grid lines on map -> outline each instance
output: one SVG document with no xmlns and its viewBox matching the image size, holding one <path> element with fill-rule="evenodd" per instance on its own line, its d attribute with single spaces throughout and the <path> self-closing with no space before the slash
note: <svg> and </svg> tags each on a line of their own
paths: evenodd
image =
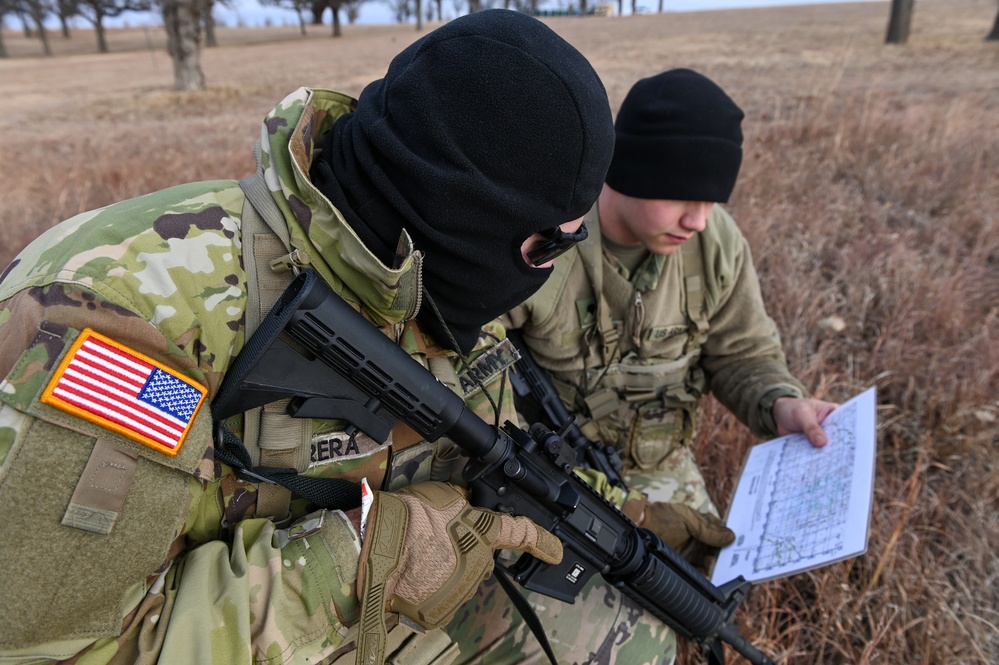
<svg viewBox="0 0 999 665">
<path fill-rule="evenodd" d="M 778 471 L 773 477 L 763 536 L 753 570 L 761 572 L 842 551 L 856 451 L 853 427 L 840 425 L 845 419 L 851 422 L 856 418 L 856 409 L 848 407 L 834 421 L 825 425 L 831 440 L 838 443 L 827 450 L 814 448 L 805 441 L 804 436 L 792 437 L 783 444 L 778 463 Z"/>
</svg>

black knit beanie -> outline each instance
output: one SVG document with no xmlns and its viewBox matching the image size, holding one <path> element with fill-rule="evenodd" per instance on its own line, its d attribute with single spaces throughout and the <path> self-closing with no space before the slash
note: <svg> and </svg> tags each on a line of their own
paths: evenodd
<svg viewBox="0 0 999 665">
<path fill-rule="evenodd" d="M 735 185 L 742 159 L 742 133 L 740 124 L 745 114 L 721 88 L 705 76 L 688 69 L 676 69 L 638 81 L 628 93 L 617 115 L 614 156 L 606 178 L 608 184 L 616 191 L 636 198 L 690 201 L 727 202 Z"/>
<path fill-rule="evenodd" d="M 322 153 L 310 172 L 315 185 L 328 196 L 367 245 L 390 265 L 403 228 L 411 235 L 416 249 L 424 251 L 424 284 L 462 352 L 472 350 L 481 326 L 525 300 L 543 284 L 552 270 L 529 267 L 519 249 L 527 236 L 585 215 L 598 196 L 612 155 L 614 135 L 611 110 L 601 81 L 583 55 L 539 21 L 512 10 L 489 10 L 457 18 L 415 42 L 393 59 L 384 78 L 368 85 L 360 95 L 356 112 L 338 120 L 327 136 Z M 443 345 L 452 346 L 431 308 L 424 304 L 417 318 Z"/>
</svg>

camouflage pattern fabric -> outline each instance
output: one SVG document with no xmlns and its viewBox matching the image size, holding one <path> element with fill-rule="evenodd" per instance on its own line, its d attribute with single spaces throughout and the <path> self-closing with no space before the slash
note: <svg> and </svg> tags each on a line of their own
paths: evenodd
<svg viewBox="0 0 999 665">
<path fill-rule="evenodd" d="M 246 269 L 241 260 L 241 213 L 245 200 L 237 182 L 225 180 L 183 185 L 79 215 L 50 229 L 17 256 L 0 277 L 0 495 L 0 663 L 71 661 L 85 663 L 321 663 L 349 656 L 359 609 L 354 587 L 360 542 L 351 522 L 339 511 L 312 513 L 302 500 L 294 501 L 288 524 L 255 517 L 257 488 L 214 459 L 210 408 L 201 408 L 177 456 L 170 457 L 117 433 L 41 403 L 38 396 L 81 331 L 89 328 L 206 388 L 210 403 L 231 361 L 245 343 Z M 412 356 L 426 365 L 454 360 L 409 321 L 418 299 L 419 255 L 404 241 L 397 269 L 379 262 L 306 177 L 314 148 L 339 116 L 353 109 L 354 100 L 338 93 L 303 88 L 289 95 L 264 120 L 260 145 L 265 181 L 288 226 L 291 243 L 338 293 L 356 306 Z M 409 429 L 397 426 L 388 445 L 344 435 L 342 422 L 314 421 L 309 475 L 371 480 L 386 490 L 427 478 L 448 479 L 461 464 L 449 442 L 423 443 Z M 99 535 L 63 524 L 65 511 L 97 451 L 109 448 L 134 461 L 131 482 L 110 533 Z M 516 418 L 505 372 L 486 372 L 484 386 L 466 397 L 469 407 L 493 422 L 493 403 L 499 405 L 499 421 Z M 669 651 L 669 635 L 640 628 L 627 608 L 600 613 L 595 599 L 591 619 L 634 627 L 629 649 L 638 649 L 643 638 Z M 504 332 L 500 326 L 486 331 L 472 357 L 488 351 Z M 515 635 L 504 645 L 517 660 Z M 479 602 L 491 604 L 488 588 Z M 227 424 L 239 433 L 239 418 Z"/>
<path fill-rule="evenodd" d="M 281 529 L 269 520 L 254 518 L 255 488 L 212 459 L 210 413 L 205 407 L 177 458 L 168 459 L 139 444 L 38 404 L 37 397 L 69 341 L 89 327 L 207 387 L 210 399 L 244 340 L 245 275 L 240 252 L 240 216 L 245 197 L 235 181 L 215 181 L 184 185 L 83 214 L 52 228 L 23 251 L 3 273 L 0 289 L 0 376 L 0 479 L 4 616 L 0 640 L 0 662 L 45 662 L 81 654 L 86 662 L 248 662 L 318 662 L 344 643 L 358 610 L 353 586 L 360 543 L 352 526 L 341 513 L 329 512 L 320 521 L 297 505 L 293 524 Z M 289 96 L 264 120 L 262 140 L 266 178 L 297 243 L 304 247 L 341 295 L 359 303 L 350 286 L 385 285 L 381 299 L 372 297 L 372 318 L 399 327 L 412 308 L 411 301 L 394 310 L 401 281 L 412 281 L 413 258 L 392 274 L 367 254 L 327 203 L 312 210 L 301 202 L 317 199 L 290 153 L 308 161 L 314 131 L 327 130 L 333 118 L 351 109 L 352 100 L 336 93 L 303 89 Z M 139 458 L 138 470 L 117 523 L 103 540 L 59 523 L 88 456 L 100 438 Z M 343 473 L 332 464 L 316 466 L 314 475 L 363 475 L 366 466 L 384 476 L 386 449 L 376 449 L 345 460 Z M 350 247 L 355 265 L 336 277 L 320 257 L 329 249 Z M 337 429 L 338 422 L 315 422 L 317 437 Z M 324 247 L 315 246 L 306 229 L 323 239 Z M 298 144 L 289 135 L 299 128 Z"/>
<path fill-rule="evenodd" d="M 631 489 L 643 492 L 647 496 L 649 501 L 667 503 L 682 503 L 701 512 L 720 516 L 707 490 L 705 482 L 692 453 L 688 447 L 684 446 L 675 449 L 657 469 L 652 471 L 634 471 L 626 474 L 626 482 Z"/>
<path fill-rule="evenodd" d="M 529 592 L 525 594 L 537 613 L 560 664 L 624 665 L 672 665 L 676 656 L 676 636 L 664 624 L 597 576 L 589 581 L 574 603 L 570 604 Z M 460 646 L 459 663 L 501 665 L 520 663 L 547 663 L 548 659 L 534 635 L 495 578 L 491 576 L 479 589 L 475 597 L 460 610 L 446 630 Z"/>
<path fill-rule="evenodd" d="M 501 319 L 506 326 L 520 329 L 537 362 L 551 373 L 569 410 L 580 415 L 582 430 L 589 437 L 621 448 L 629 490 L 646 494 L 650 501 L 684 504 L 702 512 L 719 515 L 689 447 L 696 437 L 699 397 L 710 391 L 759 437 L 776 435 L 772 420 L 759 406 L 772 394 L 805 395 L 804 387 L 789 373 L 775 325 L 766 313 L 748 246 L 731 217 L 716 204 L 699 239 L 702 274 L 696 276 L 703 295 L 705 328 L 699 330 L 686 311 L 691 282 L 683 251 L 669 256 L 650 255 L 633 273 L 601 249 L 597 206 L 585 218 L 591 237 L 582 244 L 595 245 L 602 260 L 603 295 L 616 331 L 618 362 L 637 367 L 635 386 L 614 366 L 603 366 L 592 272 L 585 264 L 584 247 L 573 248 L 555 267 L 554 274 L 539 292 Z M 601 625 L 601 632 L 578 631 L 585 642 L 570 662 L 614 662 L 614 648 L 604 638 L 627 631 L 623 623 L 616 626 Z M 518 618 L 495 609 L 480 629 L 495 630 L 498 644 L 526 632 Z M 660 656 L 640 652 L 618 662 L 672 662 L 676 649 L 673 632 L 661 627 L 654 634 L 665 648 Z M 552 619 L 551 602 L 544 602 L 546 631 L 553 620 L 561 631 L 594 624 L 586 614 L 554 613 L 566 620 Z M 528 635 L 519 642 L 530 658 L 537 658 L 538 650 Z M 653 367 L 672 368 L 681 365 L 680 375 L 664 371 L 657 386 Z M 599 403 L 603 413 L 590 417 L 589 409 Z M 598 602 L 615 602 L 608 590 Z M 503 632 L 508 623 L 517 627 L 512 634 Z M 505 605 L 498 596 L 493 603 Z"/>
</svg>

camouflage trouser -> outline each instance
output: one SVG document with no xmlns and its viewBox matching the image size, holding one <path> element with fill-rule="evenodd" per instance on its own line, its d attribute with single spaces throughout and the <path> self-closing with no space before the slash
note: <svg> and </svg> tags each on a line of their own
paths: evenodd
<svg viewBox="0 0 999 665">
<path fill-rule="evenodd" d="M 718 515 L 718 511 L 707 492 L 705 481 L 688 446 L 678 446 L 653 470 L 625 470 L 627 486 L 646 492 L 651 502 L 682 503 L 702 512 Z"/>
<path fill-rule="evenodd" d="M 560 664 L 672 665 L 676 655 L 675 634 L 659 621 L 597 575 L 585 587 L 575 603 L 569 604 L 530 592 L 525 594 L 538 615 Z M 461 649 L 457 662 L 496 665 L 519 663 L 547 663 L 548 659 L 534 636 L 495 578 L 491 576 L 479 589 L 473 599 L 464 605 L 446 629 Z"/>
</svg>

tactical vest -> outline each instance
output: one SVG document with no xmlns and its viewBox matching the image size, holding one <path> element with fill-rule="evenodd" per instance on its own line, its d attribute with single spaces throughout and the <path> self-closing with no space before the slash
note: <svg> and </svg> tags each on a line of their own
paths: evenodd
<svg viewBox="0 0 999 665">
<path fill-rule="evenodd" d="M 618 273 L 607 271 L 595 207 L 587 216 L 592 241 L 581 243 L 578 248 L 579 257 L 593 293 L 593 325 L 578 337 L 587 367 L 579 372 L 554 372 L 554 382 L 568 408 L 582 416 L 580 425 L 588 437 L 615 443 L 624 450 L 629 464 L 640 469 L 655 469 L 677 446 L 691 443 L 696 434 L 699 398 L 707 391 L 706 380 L 698 364 L 702 346 L 707 339 L 708 325 L 705 302 L 701 240 L 698 233 L 681 246 L 682 277 L 682 309 L 687 321 L 682 351 L 677 357 L 646 356 L 643 351 L 655 329 L 644 329 L 645 307 L 641 291 Z M 624 318 L 616 321 L 612 319 L 610 301 L 629 303 Z M 631 350 L 622 354 L 622 344 L 630 340 Z"/>
</svg>

